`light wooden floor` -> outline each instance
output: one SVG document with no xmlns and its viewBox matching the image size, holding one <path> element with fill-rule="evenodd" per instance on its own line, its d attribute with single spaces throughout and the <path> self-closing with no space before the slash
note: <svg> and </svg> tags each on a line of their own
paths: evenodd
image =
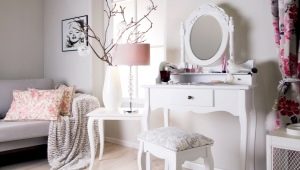
<svg viewBox="0 0 300 170">
<path fill-rule="evenodd" d="M 114 144 L 109 143 L 105 143 L 105 147 L 103 160 L 99 161 L 98 158 L 95 160 L 95 164 L 94 165 L 93 170 L 137 170 L 137 160 L 136 162 L 137 154 L 137 150 L 132 148 L 129 148 Z M 1 170 L 46 170 L 50 169 L 50 167 L 46 159 L 42 159 L 44 160 L 37 160 L 24 163 L 21 163 L 3 167 L 0 167 Z M 163 161 L 158 159 L 153 159 L 152 164 L 152 169 L 155 170 L 163 170 L 164 164 L 163 166 Z"/>
</svg>

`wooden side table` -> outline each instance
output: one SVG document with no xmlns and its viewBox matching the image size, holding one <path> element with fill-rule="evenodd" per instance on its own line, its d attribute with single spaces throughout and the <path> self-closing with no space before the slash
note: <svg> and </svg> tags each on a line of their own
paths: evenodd
<svg viewBox="0 0 300 170">
<path fill-rule="evenodd" d="M 95 131 L 94 123 L 97 119 L 98 123 L 99 131 L 100 144 L 100 147 L 99 160 L 101 160 L 103 156 L 104 144 L 104 121 L 107 120 L 140 120 L 142 125 L 143 116 L 142 112 L 140 110 L 136 113 L 130 113 L 132 114 L 126 113 L 125 113 L 123 108 L 117 111 L 108 111 L 104 109 L 106 108 L 99 108 L 95 110 L 87 114 L 88 118 L 88 134 L 90 143 L 91 153 L 91 157 L 90 168 L 88 169 L 92 169 L 94 162 L 96 154 L 95 149 L 95 144 L 94 140 L 95 136 L 94 129 Z"/>
</svg>

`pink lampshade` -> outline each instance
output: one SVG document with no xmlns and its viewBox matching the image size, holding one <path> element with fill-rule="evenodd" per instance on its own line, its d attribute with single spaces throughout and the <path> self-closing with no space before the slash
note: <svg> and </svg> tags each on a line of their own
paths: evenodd
<svg viewBox="0 0 300 170">
<path fill-rule="evenodd" d="M 127 65 L 131 66 L 138 65 L 149 65 L 150 63 L 150 44 L 140 43 L 137 43 L 133 44 L 118 44 L 115 48 L 115 50 L 113 54 L 113 64 L 120 65 Z"/>
</svg>

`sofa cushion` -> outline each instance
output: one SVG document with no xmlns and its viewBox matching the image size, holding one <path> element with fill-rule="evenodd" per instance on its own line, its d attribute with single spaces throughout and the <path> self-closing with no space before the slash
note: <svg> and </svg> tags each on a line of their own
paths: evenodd
<svg viewBox="0 0 300 170">
<path fill-rule="evenodd" d="M 1 120 L 0 123 L 0 142 L 3 142 L 15 140 L 27 139 L 31 138 L 47 136 L 48 134 L 49 125 L 49 121 L 26 121 L 10 122 Z"/>
<path fill-rule="evenodd" d="M 13 92 L 13 100 L 10 108 L 6 115 L 6 116 L 4 120 L 57 120 L 58 116 L 60 112 L 60 107 L 64 91 L 59 89 L 55 90 L 40 90 L 32 89 L 30 90 L 25 91 L 15 90 Z"/>
<path fill-rule="evenodd" d="M 63 90 L 64 92 L 63 98 L 60 106 L 60 115 L 65 116 L 70 116 L 71 114 L 70 109 L 71 111 L 71 105 L 75 91 L 75 87 L 73 86 L 69 86 L 69 87 L 65 85 L 61 85 L 57 88 Z"/>
<path fill-rule="evenodd" d="M 4 118 L 6 113 L 9 109 L 10 105 L 12 101 L 12 94 L 13 90 L 27 90 L 27 88 L 47 89 L 53 89 L 53 87 L 54 85 L 52 80 L 48 79 L 33 79 L 29 80 L 0 80 L 0 119 Z"/>
</svg>

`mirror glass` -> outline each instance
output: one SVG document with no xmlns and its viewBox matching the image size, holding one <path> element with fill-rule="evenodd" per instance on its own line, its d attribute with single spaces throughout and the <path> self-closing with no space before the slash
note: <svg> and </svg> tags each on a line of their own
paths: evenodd
<svg viewBox="0 0 300 170">
<path fill-rule="evenodd" d="M 207 60 L 213 57 L 217 52 L 218 51 L 222 41 L 222 29 L 218 21 L 213 17 L 208 15 L 204 15 L 204 16 L 199 17 L 192 27 L 190 37 L 190 43 L 191 49 L 194 55 L 195 56 L 201 60 Z"/>
</svg>

